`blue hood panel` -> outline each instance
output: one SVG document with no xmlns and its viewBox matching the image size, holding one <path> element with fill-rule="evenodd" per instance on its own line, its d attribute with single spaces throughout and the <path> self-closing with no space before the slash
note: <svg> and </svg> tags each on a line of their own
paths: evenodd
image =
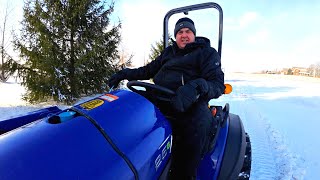
<svg viewBox="0 0 320 180">
<path fill-rule="evenodd" d="M 120 150 L 133 165 L 140 179 L 152 179 L 159 176 L 168 160 L 171 150 L 171 129 L 169 124 L 157 108 L 145 98 L 133 92 L 124 90 L 116 91 L 111 94 L 103 95 L 73 107 L 79 111 L 74 117 L 69 120 L 61 122 L 52 121 L 52 119 L 57 118 L 61 112 L 51 117 L 42 119 L 0 135 L 0 179 L 88 179 L 134 179 L 135 174 L 126 161 L 114 149 Z M 103 133 L 107 135 L 112 144 L 107 140 Z M 64 112 L 73 110 L 65 110 Z M 89 120 L 88 117 L 94 121 Z"/>
</svg>

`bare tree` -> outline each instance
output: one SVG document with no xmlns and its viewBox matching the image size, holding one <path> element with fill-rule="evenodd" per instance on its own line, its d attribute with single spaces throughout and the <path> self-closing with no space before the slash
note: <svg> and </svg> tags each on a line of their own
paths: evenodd
<svg viewBox="0 0 320 180">
<path fill-rule="evenodd" d="M 9 6 L 7 2 L 7 4 L 4 13 L 4 17 L 0 27 L 1 36 L 0 45 L 1 60 L 0 69 L 0 81 L 5 82 L 7 81 L 9 77 L 12 73 L 8 70 L 5 67 L 5 62 L 10 59 L 12 59 L 10 55 L 7 52 L 8 47 L 11 45 L 10 40 L 10 38 L 7 38 L 6 29 L 9 16 L 13 9 L 9 9 Z"/>
<path fill-rule="evenodd" d="M 120 59 L 119 57 L 119 62 L 116 63 L 122 68 L 120 69 L 123 69 L 129 67 L 133 66 L 132 65 L 132 59 L 134 56 L 133 54 L 129 54 L 125 49 L 122 45 L 119 51 Z"/>
<path fill-rule="evenodd" d="M 314 75 L 313 73 L 314 77 L 320 77 L 320 62 L 318 62 L 315 64 L 314 73 Z"/>
</svg>

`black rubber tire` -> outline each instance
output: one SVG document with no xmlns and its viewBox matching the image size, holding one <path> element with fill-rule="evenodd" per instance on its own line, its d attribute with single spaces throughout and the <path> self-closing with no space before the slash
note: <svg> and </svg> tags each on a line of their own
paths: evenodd
<svg viewBox="0 0 320 180">
<path fill-rule="evenodd" d="M 240 174 L 239 172 L 238 180 L 249 180 L 250 176 L 251 168 L 252 156 L 251 147 L 251 143 L 249 135 L 246 132 L 246 148 L 245 157 L 242 168 Z"/>
</svg>

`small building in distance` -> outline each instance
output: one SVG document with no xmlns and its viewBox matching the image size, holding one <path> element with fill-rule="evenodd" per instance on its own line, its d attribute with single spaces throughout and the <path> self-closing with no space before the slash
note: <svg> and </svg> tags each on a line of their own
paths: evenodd
<svg viewBox="0 0 320 180">
<path fill-rule="evenodd" d="M 310 76 L 310 73 L 309 73 L 307 68 L 299 67 L 292 67 L 292 71 L 293 75 L 309 76 Z"/>
</svg>

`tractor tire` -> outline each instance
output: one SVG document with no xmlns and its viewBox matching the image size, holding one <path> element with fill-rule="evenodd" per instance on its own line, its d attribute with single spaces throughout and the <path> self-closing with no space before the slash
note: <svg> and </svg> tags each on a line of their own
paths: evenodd
<svg viewBox="0 0 320 180">
<path fill-rule="evenodd" d="M 249 135 L 246 132 L 246 148 L 245 157 L 242 168 L 240 174 L 239 172 L 238 180 L 249 180 L 250 176 L 251 168 L 252 155 L 251 150 L 251 144 Z"/>
</svg>

